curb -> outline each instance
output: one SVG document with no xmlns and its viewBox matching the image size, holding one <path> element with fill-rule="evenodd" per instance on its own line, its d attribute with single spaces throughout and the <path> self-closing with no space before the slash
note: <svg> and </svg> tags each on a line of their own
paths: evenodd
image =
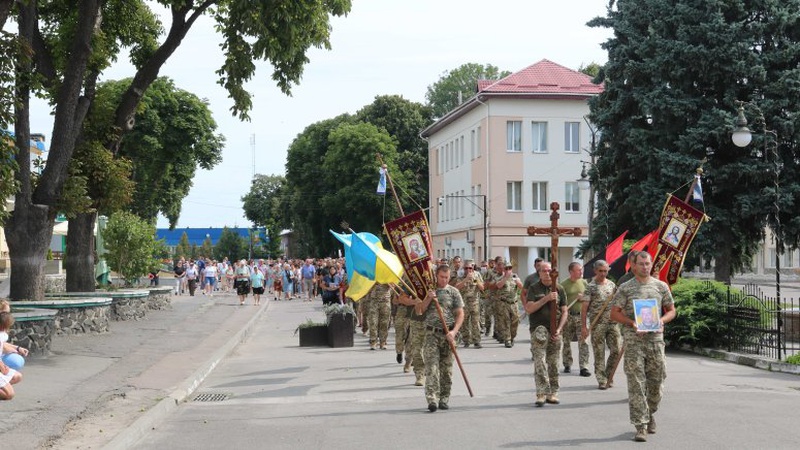
<svg viewBox="0 0 800 450">
<path fill-rule="evenodd" d="M 223 359 L 227 357 L 237 346 L 249 338 L 256 323 L 268 308 L 271 302 L 266 300 L 264 307 L 260 308 L 241 330 L 236 333 L 218 349 L 190 376 L 178 385 L 174 391 L 151 408 L 101 448 L 105 450 L 124 450 L 132 447 L 167 416 L 173 412 L 183 402 L 194 393 L 199 386 L 213 371 Z"/>
<path fill-rule="evenodd" d="M 716 359 L 765 370 L 796 375 L 800 375 L 800 365 L 791 364 L 787 363 L 763 358 L 753 355 L 744 355 L 716 349 L 711 349 L 700 347 L 693 347 L 686 345 L 682 345 L 680 350 Z"/>
</svg>

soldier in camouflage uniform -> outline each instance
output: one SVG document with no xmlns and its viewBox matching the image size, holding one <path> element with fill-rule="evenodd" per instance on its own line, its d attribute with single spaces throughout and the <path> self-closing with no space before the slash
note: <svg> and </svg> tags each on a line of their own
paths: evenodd
<svg viewBox="0 0 800 450">
<path fill-rule="evenodd" d="M 369 318 L 371 302 L 369 295 L 366 295 L 358 301 L 358 308 L 357 313 L 360 320 L 359 322 L 361 327 L 362 333 L 366 336 L 369 330 Z"/>
<path fill-rule="evenodd" d="M 367 294 L 369 305 L 368 324 L 370 336 L 370 349 L 374 351 L 378 345 L 382 349 L 386 349 L 386 345 L 388 337 L 388 331 L 391 314 L 391 304 L 393 293 L 388 284 L 376 283 Z"/>
<path fill-rule="evenodd" d="M 551 265 L 547 262 L 543 262 L 539 265 L 538 274 L 539 280 L 534 283 L 535 278 L 531 276 L 527 277 L 523 286 L 526 297 L 524 308 L 529 317 L 536 389 L 536 406 L 541 407 L 546 403 L 559 404 L 558 394 L 559 386 L 559 363 L 561 347 L 561 334 L 567 320 L 567 312 L 566 295 L 562 286 L 556 285 L 557 292 L 552 292 L 551 285 L 556 282 L 550 277 Z M 554 335 L 549 332 L 551 311 L 550 302 L 557 302 L 558 308 L 561 312 L 560 319 Z"/>
<path fill-rule="evenodd" d="M 415 386 L 425 386 L 425 364 L 423 359 L 422 350 L 427 332 L 424 321 L 425 315 L 413 311 L 410 322 L 411 337 L 410 335 L 411 349 L 406 349 L 407 355 L 410 351 L 411 357 L 411 363 L 415 376 Z"/>
<path fill-rule="evenodd" d="M 397 307 L 394 321 L 395 331 L 395 341 L 396 359 L 398 363 L 402 363 L 405 352 L 405 359 L 404 372 L 407 373 L 410 371 L 412 356 L 411 321 L 415 300 L 405 292 L 401 292 L 400 295 L 394 296 L 392 301 Z"/>
<path fill-rule="evenodd" d="M 672 296 L 667 284 L 651 276 L 652 264 L 651 256 L 646 252 L 638 252 L 634 257 L 633 271 L 635 278 L 619 286 L 612 300 L 611 320 L 621 323 L 623 327 L 625 353 L 624 370 L 627 376 L 628 386 L 630 421 L 636 428 L 635 441 L 646 441 L 648 433 L 652 434 L 656 432 L 656 423 L 654 417 L 662 397 L 662 384 L 666 377 L 666 364 L 664 350 L 663 325 L 673 319 L 676 313 Z M 660 320 L 661 328 L 655 332 L 638 331 L 634 310 L 634 301 L 655 299 L 658 310 L 665 312 Z"/>
<path fill-rule="evenodd" d="M 612 386 L 608 379 L 608 372 L 620 357 L 620 353 L 622 341 L 619 324 L 610 320 L 611 300 L 615 290 L 616 286 L 607 276 L 609 272 L 609 266 L 605 260 L 598 260 L 593 265 L 595 275 L 589 285 L 585 294 L 589 301 L 582 303 L 581 316 L 581 322 L 583 326 L 581 333 L 581 339 L 585 340 L 590 334 L 594 358 L 595 375 L 598 382 L 599 389 L 604 390 Z M 609 350 L 608 360 L 605 357 L 605 350 L 607 346 Z M 587 320 L 592 328 L 587 327 Z"/>
<path fill-rule="evenodd" d="M 588 371 L 589 359 L 589 346 L 585 339 L 579 336 L 585 326 L 580 323 L 582 306 L 588 299 L 585 294 L 588 284 L 583 278 L 583 267 L 581 263 L 573 262 L 568 265 L 569 277 L 560 283 L 567 295 L 568 309 L 569 315 L 562 339 L 562 359 L 564 367 L 564 373 L 570 373 L 573 360 L 571 348 L 571 341 L 578 336 L 578 353 L 580 376 L 588 377 L 592 374 Z"/>
<path fill-rule="evenodd" d="M 513 268 L 510 263 L 506 263 L 502 275 L 494 281 L 496 290 L 495 303 L 495 313 L 499 325 L 498 328 L 499 339 L 503 342 L 506 348 L 511 348 L 513 346 L 519 325 L 519 313 L 517 305 L 517 290 L 522 288 L 522 283 L 517 275 L 512 272 Z"/>
<path fill-rule="evenodd" d="M 505 334 L 502 328 L 504 324 L 498 319 L 498 294 L 497 283 L 503 276 L 505 263 L 502 257 L 495 257 L 494 269 L 490 271 L 486 279 L 486 284 L 488 291 L 487 326 L 487 330 L 489 318 L 492 318 L 494 325 L 494 331 L 493 336 L 498 342 L 502 343 L 505 341 L 500 337 Z"/>
<path fill-rule="evenodd" d="M 436 270 L 437 289 L 429 291 L 425 299 L 418 308 L 426 314 L 424 324 L 427 331 L 422 352 L 425 365 L 425 395 L 429 411 L 434 412 L 438 409 L 449 410 L 449 398 L 451 393 L 453 356 L 451 345 L 455 345 L 455 338 L 461 327 L 464 317 L 464 303 L 458 290 L 448 284 L 450 279 L 450 268 L 446 265 L 440 265 Z M 437 301 L 440 305 L 449 331 L 445 334 L 443 326 L 433 301 Z"/>
<path fill-rule="evenodd" d="M 457 279 L 455 286 L 459 291 L 465 303 L 465 312 L 464 327 L 462 327 L 462 336 L 464 347 L 467 348 L 472 344 L 476 348 L 481 348 L 480 311 L 480 295 L 484 288 L 483 280 L 481 275 L 475 268 L 472 260 L 465 261 L 464 276 Z"/>
</svg>

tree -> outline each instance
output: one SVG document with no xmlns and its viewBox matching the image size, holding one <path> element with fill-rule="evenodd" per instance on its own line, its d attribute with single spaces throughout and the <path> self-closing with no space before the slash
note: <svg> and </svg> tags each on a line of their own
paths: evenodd
<svg viewBox="0 0 800 450">
<path fill-rule="evenodd" d="M 498 80 L 512 74 L 508 71 L 500 71 L 497 67 L 490 64 L 483 65 L 475 63 L 466 63 L 454 69 L 442 73 L 438 81 L 428 87 L 425 97 L 428 105 L 431 109 L 432 118 L 440 118 L 459 105 L 461 101 L 465 100 L 473 96 L 477 91 L 477 84 L 479 80 Z"/>
<path fill-rule="evenodd" d="M 769 198 L 774 198 L 772 165 L 765 161 L 763 140 L 746 149 L 735 148 L 729 139 L 736 113 L 735 100 L 756 100 L 760 106 L 769 126 L 777 131 L 779 154 L 785 168 L 781 181 L 781 206 L 785 237 L 796 245 L 800 224 L 788 214 L 798 208 L 797 162 L 798 120 L 793 112 L 800 109 L 800 89 L 795 88 L 800 51 L 797 25 L 800 21 L 800 1 L 770 2 L 751 1 L 707 2 L 648 0 L 638 1 L 622 0 L 609 9 L 607 17 L 591 20 L 590 26 L 612 28 L 615 36 L 603 45 L 610 55 L 598 78 L 605 83 L 605 91 L 590 102 L 592 120 L 603 133 L 597 151 L 598 162 L 590 174 L 599 188 L 600 210 L 606 212 L 611 236 L 629 228 L 632 235 L 642 235 L 655 227 L 666 194 L 686 183 L 704 158 L 705 209 L 712 220 L 704 225 L 691 250 L 715 259 L 715 279 L 729 282 L 732 271 L 746 268 L 764 235 L 768 215 L 775 211 Z M 595 230 L 605 224 L 595 220 Z M 760 132 L 764 124 L 752 124 Z"/>
<path fill-rule="evenodd" d="M 201 246 L 199 251 L 201 252 L 203 256 L 211 258 L 214 252 L 214 247 L 212 242 L 210 236 L 206 236 Z"/>
<path fill-rule="evenodd" d="M 154 256 L 159 247 L 155 238 L 155 227 L 147 222 L 130 213 L 124 212 L 118 212 L 111 216 L 105 229 L 102 233 L 107 252 L 106 258 L 111 269 L 121 275 L 127 285 L 131 285 L 135 280 L 144 275 L 153 267 L 158 265 L 158 261 Z"/>
<path fill-rule="evenodd" d="M 351 115 L 344 114 L 334 118 L 325 120 L 309 125 L 292 142 L 287 152 L 286 172 L 287 190 L 285 197 L 291 212 L 291 221 L 286 225 L 294 231 L 300 254 L 313 255 L 327 255 L 322 248 L 331 248 L 327 244 L 329 234 L 323 212 L 319 205 L 321 197 L 327 191 L 335 188 L 324 183 L 324 172 L 321 163 L 329 147 L 329 133 L 341 124 L 354 123 L 355 119 Z"/>
<path fill-rule="evenodd" d="M 595 78 L 599 75 L 602 66 L 597 63 L 593 61 L 587 65 L 582 64 L 578 69 L 578 71 L 585 74 Z"/>
<path fill-rule="evenodd" d="M 44 294 L 43 256 L 50 241 L 55 216 L 84 119 L 94 99 L 98 76 L 111 62 L 119 57 L 121 48 L 128 48 L 136 73 L 117 106 L 103 145 L 115 154 L 119 151 L 122 137 L 133 129 L 137 110 L 144 94 L 155 80 L 161 68 L 178 47 L 198 18 L 210 15 L 224 39 L 225 62 L 217 73 L 233 101 L 232 113 L 245 120 L 252 105 L 250 95 L 244 86 L 255 74 L 254 60 L 271 61 L 273 68 L 272 78 L 286 94 L 299 82 L 310 46 L 330 48 L 330 15 L 341 16 L 350 11 L 350 0 L 306 0 L 281 3 L 279 9 L 270 0 L 165 0 L 158 2 L 170 8 L 171 24 L 163 42 L 155 42 L 161 25 L 146 2 L 139 0 L 83 0 L 76 5 L 67 1 L 42 2 L 31 0 L 27 2 L 14 2 L 9 10 L 16 14 L 19 30 L 13 59 L 15 63 L 15 130 L 18 192 L 15 197 L 15 209 L 5 228 L 13 267 L 9 296 L 14 299 L 42 299 Z M 54 123 L 47 166 L 34 187 L 29 172 L 29 105 L 31 92 L 46 96 L 54 106 Z M 0 19 L 6 20 L 3 12 L 9 1 L 3 0 Z"/>
<path fill-rule="evenodd" d="M 356 118 L 382 129 L 395 139 L 398 156 L 398 169 L 409 182 L 408 191 L 403 193 L 415 202 L 421 205 L 427 204 L 429 196 L 429 178 L 428 149 L 427 142 L 419 136 L 420 131 L 431 123 L 431 109 L 419 103 L 409 101 L 398 95 L 377 96 L 371 104 L 364 107 L 356 113 Z"/>
<path fill-rule="evenodd" d="M 227 256 L 231 261 L 236 261 L 247 257 L 248 250 L 246 241 L 238 234 L 227 227 L 224 227 L 218 240 L 217 244 L 214 248 L 214 255 L 216 259 L 221 260 Z"/>
<path fill-rule="evenodd" d="M 286 180 L 284 176 L 256 174 L 252 181 L 250 191 L 242 198 L 245 217 L 253 223 L 255 227 L 265 227 L 265 237 L 268 242 L 262 242 L 259 236 L 260 251 L 270 256 L 278 254 L 280 249 L 279 234 L 281 230 L 280 224 L 289 221 L 288 217 L 281 217 L 287 212 L 282 198 L 286 195 Z"/>
<path fill-rule="evenodd" d="M 394 140 L 383 130 L 369 123 L 354 122 L 350 116 L 345 115 L 310 125 L 291 144 L 287 157 L 287 195 L 291 197 L 292 211 L 292 228 L 296 235 L 300 254 L 321 256 L 334 254 L 338 245 L 327 230 L 340 230 L 341 221 L 347 221 L 353 228 L 380 234 L 383 222 L 400 217 L 391 195 L 383 196 L 375 194 L 379 176 L 379 164 L 375 153 L 380 153 L 388 167 L 399 192 L 408 191 L 408 182 L 405 176 L 397 167 L 397 152 Z M 412 208 L 414 204 L 405 198 L 404 208 Z"/>
<path fill-rule="evenodd" d="M 187 233 L 184 231 L 182 234 L 176 247 L 174 259 L 178 260 L 182 257 L 187 258 L 190 254 L 191 249 L 190 247 Z"/>
</svg>

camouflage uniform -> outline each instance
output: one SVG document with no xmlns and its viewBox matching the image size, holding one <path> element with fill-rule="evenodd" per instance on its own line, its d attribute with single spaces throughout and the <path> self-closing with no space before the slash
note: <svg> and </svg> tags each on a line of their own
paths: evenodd
<svg viewBox="0 0 800 450">
<path fill-rule="evenodd" d="M 657 411 L 662 395 L 662 386 L 666 376 L 666 365 L 663 332 L 648 332 L 639 337 L 634 327 L 624 326 L 623 331 L 625 351 L 624 368 L 628 382 L 629 408 L 631 423 L 638 428 L 648 424 L 652 416 Z M 673 304 L 673 299 L 667 284 L 651 276 L 646 283 L 640 283 L 636 278 L 619 286 L 612 302 L 614 306 L 621 308 L 623 315 L 635 321 L 633 301 L 637 299 L 656 299 L 658 311 L 662 311 L 664 306 Z"/>
<path fill-rule="evenodd" d="M 610 280 L 606 279 L 603 284 L 597 284 L 595 280 L 591 281 L 586 292 L 589 302 L 587 313 L 587 318 L 590 326 L 595 322 L 595 327 L 591 330 L 591 340 L 594 358 L 594 367 L 596 379 L 600 385 L 606 385 L 608 381 L 608 371 L 619 358 L 622 341 L 619 324 L 610 320 L 611 302 L 608 302 L 617 286 Z M 607 346 L 609 350 L 608 360 L 605 357 L 605 350 Z M 601 309 L 605 303 L 605 309 Z"/>
<path fill-rule="evenodd" d="M 561 346 L 561 338 L 552 341 L 549 328 L 551 308 L 548 303 L 529 316 L 531 339 L 531 349 L 533 354 L 534 372 L 537 396 L 542 395 L 557 395 L 559 388 L 559 365 Z M 536 301 L 551 293 L 551 288 L 538 281 L 531 285 L 532 277 L 528 276 L 525 282 L 524 288 L 527 292 L 527 302 Z M 557 286 L 558 296 L 558 309 L 566 305 L 566 294 L 561 286 Z"/>
<path fill-rule="evenodd" d="M 499 319 L 498 314 L 498 290 L 493 288 L 488 291 L 487 299 L 489 299 L 487 307 L 487 331 L 492 320 L 494 323 L 494 331 L 493 335 L 499 339 L 503 334 L 502 327 L 503 325 Z M 487 276 L 487 283 L 494 285 L 503 275 L 502 273 L 498 273 L 494 270 L 491 270 Z"/>
<path fill-rule="evenodd" d="M 423 359 L 425 364 L 425 395 L 428 404 L 435 403 L 445 403 L 449 401 L 452 383 L 452 366 L 454 357 L 442 327 L 435 305 L 431 302 L 426 311 L 424 324 L 427 331 L 422 350 Z M 456 310 L 464 307 L 464 303 L 458 290 L 449 285 L 442 289 L 436 289 L 437 299 L 441 306 L 444 317 L 449 329 L 451 329 L 455 322 Z"/>
<path fill-rule="evenodd" d="M 365 335 L 369 330 L 369 318 L 371 303 L 370 295 L 366 295 L 358 301 L 358 313 L 360 318 L 360 322 L 362 331 Z"/>
<path fill-rule="evenodd" d="M 413 307 L 400 304 L 397 308 L 394 321 L 395 331 L 395 349 L 398 354 L 406 353 L 406 360 L 410 360 L 411 354 L 410 349 L 412 348 L 411 341 L 410 321 Z"/>
<path fill-rule="evenodd" d="M 571 342 L 577 335 L 579 364 L 580 369 L 588 369 L 589 361 L 589 347 L 587 342 L 579 337 L 582 327 L 580 320 L 581 301 L 576 301 L 568 311 L 569 315 L 562 334 L 562 360 L 564 368 L 572 366 L 573 360 L 571 349 Z M 584 293 L 587 287 L 586 281 L 581 278 L 574 282 L 570 278 L 561 282 L 567 294 L 567 305 L 571 304 L 577 297 L 579 293 Z"/>
<path fill-rule="evenodd" d="M 391 306 L 392 292 L 390 288 L 387 284 L 376 283 L 365 296 L 369 298 L 369 307 L 368 324 L 370 336 L 370 346 L 373 347 L 378 344 L 383 349 L 385 349 L 388 336 L 388 331 L 391 314 Z"/>
<path fill-rule="evenodd" d="M 411 334 L 409 338 L 410 345 L 406 349 L 406 354 L 411 355 L 411 359 L 416 381 L 415 384 L 421 386 L 425 384 L 425 366 L 422 353 L 423 346 L 427 332 L 424 323 L 424 315 L 420 316 L 413 313 L 410 322 L 410 330 Z"/>
<path fill-rule="evenodd" d="M 506 280 L 504 285 L 496 291 L 495 302 L 495 311 L 498 324 L 497 328 L 498 330 L 499 339 L 506 343 L 513 342 L 516 336 L 519 325 L 519 311 L 517 305 L 517 286 L 516 282 L 517 278 L 511 278 Z M 496 279 L 499 281 L 504 277 L 502 275 Z"/>
<path fill-rule="evenodd" d="M 466 345 L 473 344 L 479 344 L 481 340 L 480 319 L 480 292 L 478 284 L 483 282 L 481 274 L 473 270 L 471 277 L 459 291 L 463 299 L 465 306 L 465 313 L 464 322 L 461 330 L 463 341 Z M 457 282 L 465 281 L 466 277 L 459 278 Z"/>
</svg>

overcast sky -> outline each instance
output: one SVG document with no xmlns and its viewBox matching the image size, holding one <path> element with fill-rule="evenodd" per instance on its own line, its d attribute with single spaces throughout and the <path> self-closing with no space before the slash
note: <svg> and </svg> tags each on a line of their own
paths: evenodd
<svg viewBox="0 0 800 450">
<path fill-rule="evenodd" d="M 609 30 L 588 28 L 585 22 L 606 12 L 607 0 L 562 0 L 555 2 L 540 0 L 354 0 L 350 15 L 332 20 L 331 51 L 312 49 L 301 83 L 293 88 L 292 97 L 284 96 L 270 78 L 271 66 L 258 62 L 259 71 L 247 87 L 254 96 L 250 122 L 242 122 L 231 116 L 229 109 L 232 103 L 218 84 L 214 72 L 222 65 L 223 57 L 211 20 L 199 20 L 161 71 L 161 75 L 171 77 L 177 86 L 208 100 L 220 133 L 227 138 L 223 161 L 211 171 L 198 170 L 192 190 L 184 200 L 178 227 L 249 226 L 242 212 L 240 198 L 248 192 L 253 173 L 284 174 L 287 148 L 295 137 L 308 125 L 346 112 L 353 113 L 380 95 L 400 95 L 409 100 L 423 102 L 427 86 L 438 80 L 442 73 L 468 62 L 497 65 L 502 70 L 517 71 L 545 58 L 574 69 L 591 62 L 604 63 L 608 58 L 599 45 L 612 35 Z M 31 118 L 31 131 L 44 133 L 49 141 L 52 123 L 43 105 Z M 106 80 L 133 76 L 132 67 L 123 60 L 104 74 Z M 169 27 L 169 15 L 163 15 L 164 28 Z M 168 222 L 161 218 L 157 226 L 166 227 Z"/>
</svg>

